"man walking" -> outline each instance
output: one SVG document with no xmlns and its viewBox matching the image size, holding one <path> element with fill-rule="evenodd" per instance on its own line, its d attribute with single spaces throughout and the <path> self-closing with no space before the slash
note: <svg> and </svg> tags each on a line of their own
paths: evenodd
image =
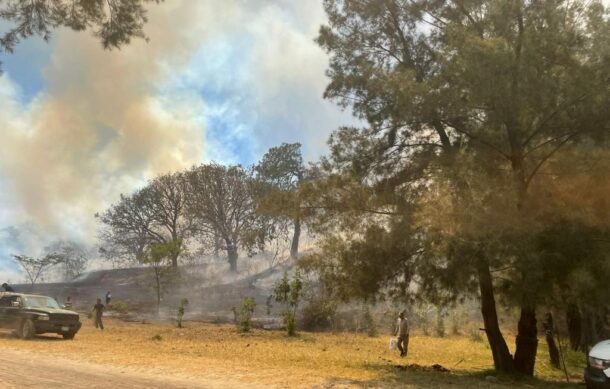
<svg viewBox="0 0 610 389">
<path fill-rule="evenodd" d="M 402 357 L 406 356 L 408 351 L 409 337 L 409 328 L 408 321 L 405 316 L 405 312 L 403 311 L 399 313 L 399 317 L 397 323 L 397 327 L 395 336 L 397 336 L 397 347 L 400 352 L 400 356 Z"/>
<path fill-rule="evenodd" d="M 101 299 L 99 298 L 98 298 L 96 303 L 93 308 L 93 313 L 95 316 L 94 318 L 96 330 L 99 327 L 102 331 L 104 328 L 102 320 L 102 317 L 105 307 L 102 303 Z"/>
<path fill-rule="evenodd" d="M 107 291 L 105 298 L 106 302 L 106 305 L 110 304 L 111 298 L 112 297 L 110 291 Z"/>
</svg>

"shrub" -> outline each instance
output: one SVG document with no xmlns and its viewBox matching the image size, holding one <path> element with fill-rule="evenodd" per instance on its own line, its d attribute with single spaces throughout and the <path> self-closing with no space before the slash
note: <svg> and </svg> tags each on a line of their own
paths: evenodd
<svg viewBox="0 0 610 389">
<path fill-rule="evenodd" d="M 250 297 L 245 297 L 242 301 L 241 305 L 239 309 L 239 316 L 238 329 L 242 332 L 249 332 L 251 328 L 251 321 L 256 305 L 256 303 L 254 299 Z"/>
<path fill-rule="evenodd" d="M 185 308 L 188 303 L 189 303 L 188 299 L 184 298 L 183 298 L 180 303 L 180 306 L 178 307 L 177 320 L 177 326 L 178 328 L 182 328 L 182 320 L 185 312 Z"/>
<path fill-rule="evenodd" d="M 287 330 L 288 336 L 292 336 L 296 335 L 295 325 L 295 321 L 298 305 L 303 294 L 303 283 L 299 269 L 297 267 L 291 281 L 288 280 L 287 272 L 285 272 L 283 277 L 274 287 L 274 294 L 276 301 L 286 304 L 288 306 L 283 313 L 284 321 Z"/>
<path fill-rule="evenodd" d="M 160 341 L 162 340 L 162 336 L 159 334 L 154 335 L 152 338 L 151 336 L 151 340 L 156 341 Z"/>
<path fill-rule="evenodd" d="M 336 303 L 322 298 L 315 297 L 302 309 L 300 321 L 302 328 L 309 331 L 324 330 L 332 328 L 336 314 Z"/>
<path fill-rule="evenodd" d="M 116 301 L 110 303 L 106 306 L 106 310 L 111 311 L 118 312 L 116 313 L 124 314 L 128 313 L 128 306 L 126 302 L 120 300 L 116 300 Z"/>
</svg>

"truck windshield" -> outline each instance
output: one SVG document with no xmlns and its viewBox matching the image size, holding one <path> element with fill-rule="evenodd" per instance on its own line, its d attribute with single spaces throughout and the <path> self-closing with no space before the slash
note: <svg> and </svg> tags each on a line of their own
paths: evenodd
<svg viewBox="0 0 610 389">
<path fill-rule="evenodd" d="M 29 308 L 49 308 L 58 309 L 60 308 L 58 304 L 54 299 L 50 297 L 36 296 L 29 296 L 24 298 L 24 305 Z"/>
</svg>

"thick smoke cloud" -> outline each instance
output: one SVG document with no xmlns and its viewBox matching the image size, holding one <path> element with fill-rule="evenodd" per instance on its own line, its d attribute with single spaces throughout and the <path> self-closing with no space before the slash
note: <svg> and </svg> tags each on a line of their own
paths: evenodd
<svg viewBox="0 0 610 389">
<path fill-rule="evenodd" d="M 302 142 L 308 158 L 314 158 L 325 152 L 324 144 L 331 130 L 351 122 L 350 116 L 321 98 L 327 81 L 324 73 L 329 59 L 313 40 L 325 17 L 320 1 L 284 0 L 271 1 L 255 0 L 172 0 L 151 7 L 146 32 L 150 41 L 136 40 L 119 51 L 104 51 L 96 40 L 87 34 L 61 30 L 52 37 L 47 58 L 41 63 L 43 87 L 24 103 L 22 81 L 11 77 L 10 69 L 0 77 L 0 113 L 2 148 L 0 155 L 0 228 L 16 228 L 19 233 L 7 229 L 0 244 L 0 262 L 7 263 L 7 252 L 18 250 L 34 256 L 53 239 L 72 239 L 88 244 L 95 244 L 98 228 L 93 215 L 117 199 L 120 193 L 130 192 L 157 174 L 186 167 L 207 160 L 253 163 L 267 148 L 282 142 Z"/>
</svg>

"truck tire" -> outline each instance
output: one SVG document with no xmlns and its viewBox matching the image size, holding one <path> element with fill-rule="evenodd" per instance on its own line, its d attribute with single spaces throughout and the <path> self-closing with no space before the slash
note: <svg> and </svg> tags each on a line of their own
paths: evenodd
<svg viewBox="0 0 610 389">
<path fill-rule="evenodd" d="M 34 323 L 31 319 L 27 319 L 22 322 L 22 323 L 19 330 L 19 337 L 22 339 L 30 339 L 34 337 L 35 333 L 35 327 Z"/>
<path fill-rule="evenodd" d="M 67 333 L 62 333 L 62 336 L 64 340 L 70 340 L 74 339 L 75 335 L 75 333 L 73 332 L 69 332 Z"/>
</svg>

